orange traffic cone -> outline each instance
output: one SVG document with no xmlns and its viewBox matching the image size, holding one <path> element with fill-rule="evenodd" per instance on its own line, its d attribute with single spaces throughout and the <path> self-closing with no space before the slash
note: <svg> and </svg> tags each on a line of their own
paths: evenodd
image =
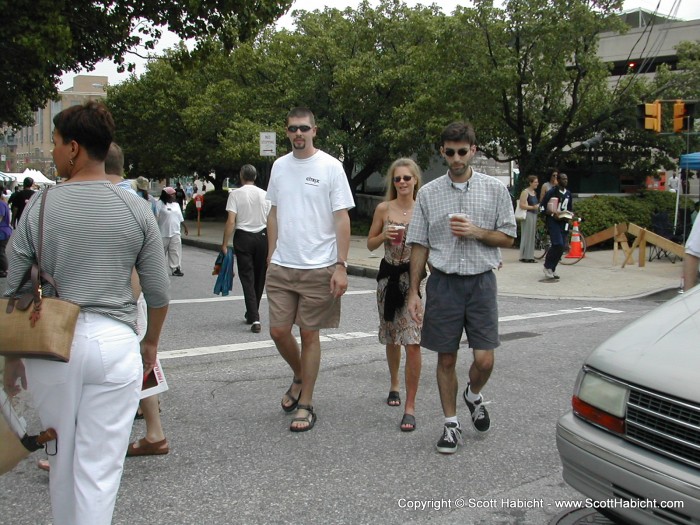
<svg viewBox="0 0 700 525">
<path fill-rule="evenodd" d="M 584 257 L 579 229 L 579 223 L 574 220 L 573 225 L 572 235 L 571 239 L 569 252 L 565 258 L 574 258 L 579 259 Z"/>
</svg>

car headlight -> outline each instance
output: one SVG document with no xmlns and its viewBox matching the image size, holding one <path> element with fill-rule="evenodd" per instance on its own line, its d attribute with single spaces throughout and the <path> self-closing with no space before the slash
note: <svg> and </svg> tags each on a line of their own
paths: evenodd
<svg viewBox="0 0 700 525">
<path fill-rule="evenodd" d="M 624 420 L 629 390 L 623 385 L 612 381 L 589 369 L 583 368 L 577 381 L 577 386 L 572 401 L 573 410 L 575 414 L 592 423 L 613 432 L 620 434 L 624 433 Z"/>
</svg>

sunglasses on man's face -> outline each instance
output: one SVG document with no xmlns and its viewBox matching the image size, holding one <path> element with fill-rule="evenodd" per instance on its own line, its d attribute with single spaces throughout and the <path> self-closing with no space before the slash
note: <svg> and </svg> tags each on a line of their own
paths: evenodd
<svg viewBox="0 0 700 525">
<path fill-rule="evenodd" d="M 295 125 L 291 125 L 287 127 L 287 130 L 292 133 L 296 133 L 298 130 L 304 133 L 309 131 L 312 129 L 311 126 L 305 125 L 301 125 L 299 126 Z"/>
<path fill-rule="evenodd" d="M 413 179 L 413 175 L 405 175 L 401 176 L 394 176 L 393 179 L 394 183 L 400 183 L 402 179 L 405 182 L 409 182 Z"/>
<path fill-rule="evenodd" d="M 465 156 L 469 153 L 470 149 L 468 148 L 461 148 L 457 150 L 455 150 L 451 148 L 448 148 L 444 150 L 444 152 L 447 157 L 452 157 L 456 154 L 457 154 L 461 157 Z"/>
</svg>

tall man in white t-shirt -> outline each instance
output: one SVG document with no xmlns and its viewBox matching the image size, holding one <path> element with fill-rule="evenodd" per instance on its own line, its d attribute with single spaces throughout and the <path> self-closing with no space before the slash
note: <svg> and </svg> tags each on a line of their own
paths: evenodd
<svg viewBox="0 0 700 525">
<path fill-rule="evenodd" d="M 226 209 L 229 215 L 224 230 L 221 251 L 226 255 L 229 241 L 233 234 L 233 246 L 237 261 L 238 271 L 244 295 L 246 310 L 245 318 L 253 333 L 261 333 L 259 308 L 265 284 L 268 249 L 266 224 L 271 202 L 266 200 L 266 192 L 255 185 L 257 172 L 254 166 L 247 164 L 242 167 L 239 174 L 242 187 L 229 193 Z"/>
<path fill-rule="evenodd" d="M 313 113 L 305 108 L 293 108 L 287 116 L 287 134 L 292 146 L 292 152 L 280 158 L 273 164 L 266 198 L 273 204 L 267 222 L 269 254 L 267 289 L 270 317 L 270 333 L 279 352 L 293 371 L 294 381 L 280 402 L 285 412 L 297 411 L 289 429 L 294 432 L 303 432 L 312 429 L 317 419 L 313 407 L 313 392 L 320 364 L 320 329 L 338 327 L 340 317 L 340 298 L 348 288 L 347 261 L 350 236 L 350 221 L 348 212 L 355 204 L 341 162 L 313 146 L 317 130 Z M 292 333 L 294 323 L 300 328 L 301 350 Z"/>
</svg>

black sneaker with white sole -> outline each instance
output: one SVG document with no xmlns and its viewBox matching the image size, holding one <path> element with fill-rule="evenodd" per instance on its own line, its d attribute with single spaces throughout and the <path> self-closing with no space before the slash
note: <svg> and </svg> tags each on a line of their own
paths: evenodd
<svg viewBox="0 0 700 525">
<path fill-rule="evenodd" d="M 178 266 L 173 272 L 172 275 L 175 276 L 184 276 L 184 274 Z"/>
<path fill-rule="evenodd" d="M 443 434 L 437 444 L 437 451 L 444 454 L 452 454 L 456 452 L 458 445 L 463 444 L 462 431 L 458 423 L 446 423 L 444 426 Z"/>
<path fill-rule="evenodd" d="M 467 394 L 469 386 L 468 385 L 464 392 L 463 397 L 471 415 L 471 419 L 474 429 L 479 433 L 484 434 L 488 432 L 490 428 L 490 417 L 484 405 L 483 396 L 481 398 L 478 402 L 472 403 L 468 398 Z"/>
</svg>

